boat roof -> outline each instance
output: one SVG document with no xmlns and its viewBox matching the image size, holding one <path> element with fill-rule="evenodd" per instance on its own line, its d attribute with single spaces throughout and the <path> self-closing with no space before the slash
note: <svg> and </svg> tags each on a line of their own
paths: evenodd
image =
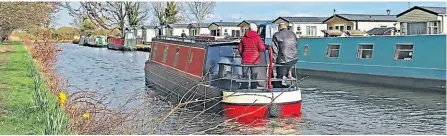
<svg viewBox="0 0 447 136">
<path fill-rule="evenodd" d="M 229 40 L 205 40 L 194 38 L 184 38 L 173 36 L 163 36 L 161 37 L 157 37 L 152 40 L 154 41 L 167 42 L 175 44 L 190 46 L 195 47 L 203 48 L 215 46 L 231 46 L 238 45 L 239 43 L 239 41 Z"/>
</svg>

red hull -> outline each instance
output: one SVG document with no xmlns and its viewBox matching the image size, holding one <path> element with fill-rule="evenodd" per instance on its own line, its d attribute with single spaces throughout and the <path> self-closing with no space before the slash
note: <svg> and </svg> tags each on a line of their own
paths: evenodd
<svg viewBox="0 0 447 136">
<path fill-rule="evenodd" d="M 259 125 L 263 123 L 264 119 L 268 118 L 268 110 L 269 106 L 260 105 L 260 106 L 241 105 L 223 104 L 224 108 L 224 115 L 230 119 L 235 118 L 236 118 L 235 121 L 245 124 Z M 286 117 L 297 117 L 301 115 L 301 102 L 296 102 L 298 103 L 280 104 L 279 105 L 281 109 L 281 116 L 279 116 L 283 118 Z"/>
</svg>

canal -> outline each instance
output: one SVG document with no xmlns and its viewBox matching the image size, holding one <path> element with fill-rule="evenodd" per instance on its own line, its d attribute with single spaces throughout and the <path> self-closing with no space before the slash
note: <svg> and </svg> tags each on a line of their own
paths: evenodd
<svg viewBox="0 0 447 136">
<path fill-rule="evenodd" d="M 342 83 L 309 78 L 301 82 L 303 104 L 301 117 L 285 121 L 288 127 L 275 127 L 282 126 L 284 120 L 270 119 L 271 124 L 264 127 L 231 129 L 223 132 L 208 132 L 220 134 L 304 134 L 308 135 L 317 134 L 429 134 L 446 135 L 446 98 L 445 92 L 427 92 L 414 90 L 385 88 L 368 85 Z M 56 65 L 57 70 L 70 84 L 68 91 L 72 93 L 81 90 L 90 90 L 100 93 L 112 93 L 110 107 L 117 107 L 128 100 L 128 96 L 133 96 L 138 93 L 145 97 L 128 106 L 132 108 L 140 106 L 140 102 L 148 105 L 143 107 L 144 113 L 148 118 L 168 113 L 169 109 L 173 107 L 170 103 L 159 100 L 157 95 L 150 91 L 146 91 L 144 87 L 144 63 L 148 57 L 148 52 L 125 52 L 108 50 L 103 48 L 93 48 L 70 44 L 58 44 L 63 50 L 59 56 Z M 181 130 L 178 134 L 188 134 L 207 129 L 225 120 L 221 117 L 214 117 L 212 121 L 207 122 L 191 123 L 190 118 L 194 118 L 198 114 L 190 112 L 182 114 L 174 114 L 163 123 L 155 122 L 143 123 L 134 134 L 146 134 L 153 129 L 155 134 L 174 134 L 169 132 L 187 124 L 186 128 Z M 206 118 L 211 116 L 204 114 L 197 118 Z M 227 128 L 233 124 L 226 123 Z M 155 130 L 153 126 L 159 126 Z M 136 124 L 140 122 L 131 122 Z"/>
</svg>

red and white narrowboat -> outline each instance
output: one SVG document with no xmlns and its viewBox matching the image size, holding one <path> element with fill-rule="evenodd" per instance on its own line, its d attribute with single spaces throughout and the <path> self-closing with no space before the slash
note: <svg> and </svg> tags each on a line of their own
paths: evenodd
<svg viewBox="0 0 447 136">
<path fill-rule="evenodd" d="M 283 79 L 272 78 L 273 67 L 270 63 L 270 55 L 268 51 L 261 55 L 261 64 L 257 65 L 245 65 L 241 64 L 241 58 L 237 50 L 239 42 L 229 41 L 217 41 L 194 39 L 179 39 L 164 37 L 157 37 L 152 40 L 151 48 L 152 50 L 147 61 L 144 68 L 145 72 L 146 85 L 163 96 L 167 96 L 172 101 L 176 103 L 188 103 L 187 107 L 196 110 L 204 110 L 221 114 L 230 119 L 243 123 L 250 123 L 256 120 L 263 119 L 270 117 L 293 117 L 301 115 L 301 90 L 297 85 L 297 81 L 295 77 L 285 79 L 287 85 L 282 84 Z M 260 67 L 261 71 L 258 75 L 258 79 L 245 79 L 241 78 L 242 72 L 242 67 Z M 265 87 L 253 87 L 257 84 L 261 84 Z M 281 65 L 273 65 L 277 67 Z"/>
<path fill-rule="evenodd" d="M 125 34 L 125 38 L 108 37 L 107 40 L 107 48 L 113 50 L 131 51 L 137 50 L 136 49 L 136 39 L 133 32 L 126 32 Z"/>
</svg>

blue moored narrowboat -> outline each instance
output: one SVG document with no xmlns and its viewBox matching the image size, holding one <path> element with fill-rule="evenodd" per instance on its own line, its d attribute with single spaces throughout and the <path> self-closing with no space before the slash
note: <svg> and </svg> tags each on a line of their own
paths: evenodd
<svg viewBox="0 0 447 136">
<path fill-rule="evenodd" d="M 365 83 L 389 86 L 428 90 L 444 90 L 446 83 L 446 34 L 439 35 L 423 35 L 401 36 L 378 36 L 346 37 L 303 38 L 298 38 L 297 43 L 299 59 L 296 65 L 298 75 L 308 75 L 312 77 L 319 77 L 350 81 L 357 81 Z M 273 35 L 278 29 L 278 24 L 265 23 L 261 25 L 260 33 L 266 43 L 271 45 Z"/>
</svg>

